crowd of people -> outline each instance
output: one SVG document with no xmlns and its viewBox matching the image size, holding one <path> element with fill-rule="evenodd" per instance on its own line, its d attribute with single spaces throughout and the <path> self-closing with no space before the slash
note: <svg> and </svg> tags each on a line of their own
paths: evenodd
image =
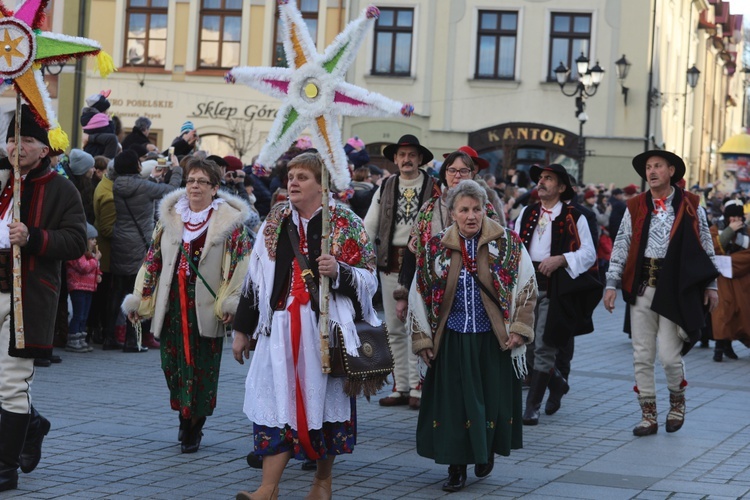
<svg viewBox="0 0 750 500">
<path fill-rule="evenodd" d="M 32 406 L 29 389 L 34 367 L 62 361 L 51 349 L 55 345 L 74 355 L 90 353 L 97 346 L 136 354 L 158 348 L 182 453 L 198 452 L 207 418 L 216 408 L 223 345 L 231 333 L 233 358 L 240 363 L 252 357 L 246 383 L 244 410 L 252 425 L 253 447 L 247 463 L 262 470 L 262 481 L 254 492 L 239 492 L 238 499 L 277 498 L 285 465 L 294 457 L 314 472 L 309 498 L 331 498 L 334 457 L 352 452 L 357 438 L 357 405 L 342 379 L 325 374 L 321 352 L 321 280 L 331 281 L 325 307 L 329 326 L 340 331 L 348 352 L 359 346 L 355 323 L 381 324 L 374 303 L 382 309 L 394 362 L 392 388 L 378 403 L 415 410 L 417 453 L 449 468 L 442 489 L 451 493 L 465 488 L 468 464 L 479 479 L 492 473 L 496 455 L 505 456 L 522 446 L 523 427 L 538 425 L 545 396 L 544 414 L 554 415 L 571 387 L 569 380 L 577 336 L 594 331 L 592 312 L 600 301 L 612 312 L 620 289 L 627 309 L 625 330 L 632 337 L 635 387 L 642 416 L 632 434 L 645 437 L 659 431 L 654 364 L 657 356 L 666 373 L 669 396 L 666 430 L 674 433 L 685 423 L 687 382 L 683 356 L 694 345 L 715 340 L 714 360 L 735 359 L 733 340 L 750 346 L 750 319 L 741 308 L 750 269 L 750 236 L 745 227 L 750 205 L 740 194 L 684 186 L 685 162 L 673 153 L 657 150 L 640 154 L 631 161 L 644 186 L 580 185 L 561 164 L 550 164 L 492 174 L 489 162 L 467 145 L 437 159 L 415 136 L 406 134 L 382 151 L 394 172 L 372 165 L 363 140 L 354 136 L 343 145 L 353 177 L 349 188 L 323 199 L 323 162 L 306 137 L 299 138 L 271 167 L 202 151 L 197 127 L 187 120 L 165 151 L 152 144 L 149 118 L 139 117 L 126 137 L 118 120 L 108 117 L 108 92 L 87 97 L 81 116 L 85 144 L 67 153 L 51 150 L 46 133 L 25 110 L 21 118 L 21 145 L 8 133 L 8 158 L 0 160 L 0 316 L 12 319 L 10 246 L 22 247 L 24 309 L 58 312 L 25 316 L 26 347 L 14 346 L 11 322 L 2 322 L 0 360 L 0 490 L 16 489 L 19 469 L 29 473 L 40 462 L 42 441 L 52 424 Z M 13 222 L 11 166 L 19 146 L 23 187 L 20 221 Z M 329 213 L 330 234 L 324 239 L 322 213 Z"/>
</svg>

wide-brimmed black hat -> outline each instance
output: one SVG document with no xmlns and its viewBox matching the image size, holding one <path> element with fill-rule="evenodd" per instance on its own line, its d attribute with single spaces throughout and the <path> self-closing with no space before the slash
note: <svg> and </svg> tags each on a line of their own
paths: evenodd
<svg viewBox="0 0 750 500">
<path fill-rule="evenodd" d="M 575 193 L 572 186 L 570 177 L 565 167 L 559 164 L 551 164 L 544 167 L 537 165 L 533 165 L 530 167 L 529 174 L 532 180 L 537 184 L 542 172 L 547 171 L 552 172 L 556 174 L 560 182 L 564 183 L 566 187 L 565 191 L 560 196 L 561 199 L 565 201 L 572 199 L 575 195 Z"/>
<path fill-rule="evenodd" d="M 412 146 L 418 149 L 422 156 L 422 162 L 420 166 L 427 164 L 434 158 L 433 154 L 426 148 L 420 144 L 418 139 L 413 135 L 408 134 L 402 136 L 397 143 L 386 146 L 383 150 L 384 157 L 392 162 L 394 162 L 395 155 L 399 147 L 406 146 Z"/>
<path fill-rule="evenodd" d="M 650 150 L 635 156 L 632 161 L 632 164 L 637 173 L 645 180 L 647 180 L 645 172 L 647 160 L 653 156 L 657 156 L 665 159 L 671 165 L 675 168 L 675 172 L 672 176 L 670 182 L 671 184 L 675 184 L 681 180 L 685 175 L 686 169 L 684 161 L 678 156 L 670 151 L 662 150 Z"/>
</svg>

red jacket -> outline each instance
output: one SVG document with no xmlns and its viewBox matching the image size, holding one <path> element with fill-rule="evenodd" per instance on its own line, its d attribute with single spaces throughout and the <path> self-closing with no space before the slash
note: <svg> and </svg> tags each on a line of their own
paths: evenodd
<svg viewBox="0 0 750 500">
<path fill-rule="evenodd" d="M 95 292 L 97 285 L 97 277 L 100 273 L 99 266 L 99 262 L 95 257 L 85 254 L 78 259 L 67 261 L 66 266 L 66 272 L 68 289 L 72 291 L 86 291 Z"/>
</svg>

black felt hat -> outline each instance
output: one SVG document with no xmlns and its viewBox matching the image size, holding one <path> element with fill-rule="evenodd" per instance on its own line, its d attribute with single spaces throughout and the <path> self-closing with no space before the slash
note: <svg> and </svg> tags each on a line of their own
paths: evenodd
<svg viewBox="0 0 750 500">
<path fill-rule="evenodd" d="M 678 156 L 670 151 L 662 150 L 650 150 L 635 156 L 632 161 L 632 164 L 637 173 L 645 180 L 647 180 L 645 172 L 648 159 L 654 156 L 664 158 L 669 164 L 675 168 L 675 172 L 672 176 L 670 182 L 671 184 L 675 184 L 681 180 L 685 175 L 686 169 L 684 161 Z"/>
<path fill-rule="evenodd" d="M 542 172 L 547 171 L 552 172 L 556 174 L 560 182 L 562 182 L 566 187 L 565 191 L 560 196 L 561 199 L 565 201 L 572 199 L 574 197 L 575 193 L 571 184 L 570 176 L 564 166 L 557 164 L 551 164 L 544 167 L 537 165 L 533 165 L 530 167 L 529 174 L 532 180 L 537 184 Z"/>
<path fill-rule="evenodd" d="M 392 162 L 394 162 L 395 155 L 399 147 L 406 146 L 412 146 L 418 149 L 422 156 L 422 161 L 420 166 L 427 164 L 434 158 L 433 154 L 426 148 L 420 144 L 418 139 L 414 135 L 406 134 L 401 137 L 397 143 L 386 146 L 383 150 L 384 157 Z"/>
<path fill-rule="evenodd" d="M 21 136 L 32 137 L 38 140 L 48 147 L 50 147 L 50 144 L 47 130 L 39 124 L 31 109 L 25 104 L 22 105 L 21 120 Z M 6 142 L 15 135 L 16 117 L 14 112 L 9 125 L 6 136 Z"/>
</svg>

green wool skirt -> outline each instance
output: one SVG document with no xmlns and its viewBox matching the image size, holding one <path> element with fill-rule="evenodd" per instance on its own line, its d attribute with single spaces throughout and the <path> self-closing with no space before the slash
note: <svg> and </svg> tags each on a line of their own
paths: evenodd
<svg viewBox="0 0 750 500">
<path fill-rule="evenodd" d="M 211 416 L 216 405 L 218 385 L 223 343 L 223 337 L 213 338 L 200 337 L 195 309 L 195 284 L 188 284 L 188 315 L 190 330 L 188 341 L 192 356 L 193 365 L 188 365 L 185 355 L 185 343 L 183 338 L 178 279 L 174 277 L 169 296 L 169 309 L 166 315 L 160 338 L 161 363 L 170 394 L 170 405 L 173 410 L 179 411 L 183 418 Z"/>
<path fill-rule="evenodd" d="M 419 455 L 432 459 L 441 464 L 482 464 L 488 462 L 490 453 L 508 456 L 511 450 L 522 448 L 522 383 L 515 375 L 509 351 L 502 351 L 493 332 L 479 333 L 460 333 L 447 329 L 443 335 L 437 357 L 427 371 L 422 389 L 422 396 L 417 428 L 417 451 Z"/>
</svg>

